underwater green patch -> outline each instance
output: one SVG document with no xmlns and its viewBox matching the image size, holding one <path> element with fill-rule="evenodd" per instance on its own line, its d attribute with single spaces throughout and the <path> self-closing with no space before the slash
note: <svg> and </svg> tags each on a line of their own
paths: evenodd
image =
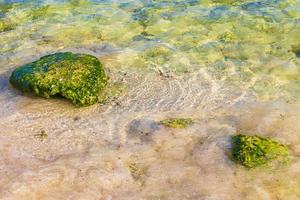
<svg viewBox="0 0 300 200">
<path fill-rule="evenodd" d="M 169 118 L 171 119 L 167 119 L 160 121 L 161 124 L 168 127 L 173 128 L 186 128 L 190 125 L 193 124 L 193 120 L 189 118 Z"/>
<path fill-rule="evenodd" d="M 47 5 L 45 6 L 34 8 L 31 10 L 30 14 L 32 18 L 32 20 L 35 20 L 46 16 L 49 12 L 50 5 Z"/>
<path fill-rule="evenodd" d="M 85 0 L 67 0 L 68 4 L 69 4 L 74 7 L 78 7 L 86 5 L 90 3 L 89 1 Z"/>
<path fill-rule="evenodd" d="M 146 180 L 148 171 L 148 167 L 135 162 L 130 162 L 129 164 L 128 162 L 128 167 L 132 177 L 134 180 L 140 182 L 141 185 L 144 185 Z"/>
<path fill-rule="evenodd" d="M 298 46 L 293 46 L 292 48 L 292 52 L 297 56 L 295 57 L 300 57 L 300 45 L 296 45 Z"/>
<path fill-rule="evenodd" d="M 215 3 L 229 5 L 238 5 L 249 2 L 249 0 L 208 0 L 210 4 L 211 3 Z"/>
<path fill-rule="evenodd" d="M 108 104 L 115 100 L 119 97 L 120 97 L 123 92 L 127 89 L 124 84 L 118 83 L 109 83 L 103 91 L 99 96 L 99 103 L 103 105 Z"/>
<path fill-rule="evenodd" d="M 276 160 L 280 162 L 284 162 L 288 161 L 289 154 L 288 149 L 286 146 L 272 139 L 260 137 L 261 136 L 256 136 L 242 135 L 238 135 L 232 136 L 232 157 L 235 162 L 249 168 L 254 168 L 260 166 L 265 165 L 274 160 Z"/>
<path fill-rule="evenodd" d="M 167 47 L 161 46 L 155 46 L 151 48 L 150 48 L 145 51 L 144 56 L 147 58 L 162 57 L 166 58 L 171 55 L 171 51 Z"/>
<path fill-rule="evenodd" d="M 0 15 L 3 14 L 4 14 L 10 10 L 13 6 L 13 4 L 1 3 L 0 1 Z"/>
<path fill-rule="evenodd" d="M 15 29 L 16 25 L 12 23 L 11 22 L 6 20 L 1 20 L 0 18 L 0 32 L 4 32 L 8 31 L 13 30 Z"/>
<path fill-rule="evenodd" d="M 149 62 L 156 65 L 160 65 L 160 66 L 164 64 L 169 60 L 170 60 L 173 55 L 171 50 L 168 48 L 164 46 L 160 45 L 156 46 L 147 48 L 144 52 L 142 52 L 140 56 L 145 62 Z"/>
<path fill-rule="evenodd" d="M 145 9 L 144 10 L 140 9 L 136 9 L 134 12 L 133 17 L 134 20 L 137 20 L 144 29 L 149 25 L 150 21 L 150 17 L 148 13 L 147 13 Z"/>
<path fill-rule="evenodd" d="M 41 141 L 43 141 L 48 138 L 48 135 L 45 130 L 41 130 L 40 133 L 35 135 L 35 137 L 36 137 Z"/>
<path fill-rule="evenodd" d="M 106 75 L 102 65 L 96 57 L 84 54 L 76 54 L 69 52 L 65 52 L 61 53 L 57 53 L 43 57 L 36 61 L 20 67 L 14 70 L 10 78 L 10 84 L 24 92 L 29 92 L 39 96 L 47 98 L 59 95 L 69 100 L 74 104 L 78 106 L 85 106 L 94 104 L 99 102 L 99 94 L 103 91 L 107 84 L 108 77 Z"/>
<path fill-rule="evenodd" d="M 147 31 L 146 29 L 150 26 L 157 26 L 157 24 L 155 24 L 163 18 L 168 18 L 168 13 L 174 9 L 171 5 L 171 7 L 166 7 L 158 5 L 153 4 L 153 5 L 145 7 L 138 8 L 133 11 L 132 14 L 132 19 L 138 22 L 143 29 L 143 31 Z"/>
</svg>

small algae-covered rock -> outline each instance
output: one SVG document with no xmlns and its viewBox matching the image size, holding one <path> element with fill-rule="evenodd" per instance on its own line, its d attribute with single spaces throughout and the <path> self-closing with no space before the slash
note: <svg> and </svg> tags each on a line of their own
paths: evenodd
<svg viewBox="0 0 300 200">
<path fill-rule="evenodd" d="M 190 125 L 193 124 L 193 120 L 189 118 L 169 118 L 171 119 L 167 119 L 160 121 L 161 124 L 168 127 L 173 128 L 186 128 Z"/>
<path fill-rule="evenodd" d="M 10 78 L 10 84 L 24 92 L 29 92 L 42 97 L 48 98 L 52 96 L 59 95 L 69 100 L 74 104 L 78 106 L 85 106 L 97 103 L 99 99 L 99 93 L 102 92 L 107 84 L 108 79 L 101 63 L 96 57 L 84 54 L 77 54 L 69 52 L 63 52 L 45 56 L 36 61 L 20 67 L 14 70 Z"/>
<path fill-rule="evenodd" d="M 232 136 L 232 157 L 234 161 L 247 167 L 252 168 L 266 164 L 273 160 L 276 160 L 280 162 L 284 162 L 288 160 L 289 155 L 287 147 L 272 139 L 265 138 L 257 136 L 242 135 L 238 135 Z"/>
</svg>

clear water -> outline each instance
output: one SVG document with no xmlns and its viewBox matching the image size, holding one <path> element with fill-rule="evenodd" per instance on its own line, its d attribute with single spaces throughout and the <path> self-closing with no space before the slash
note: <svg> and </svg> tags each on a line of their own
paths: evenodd
<svg viewBox="0 0 300 200">
<path fill-rule="evenodd" d="M 300 98 L 300 0 L 265 0 L 261 1 L 245 0 L 55 0 L 50 1 L 0 0 L 0 186 L 0 199 L 118 199 L 144 199 L 163 200 L 168 199 L 233 200 L 293 200 L 300 199 Z M 60 99 L 44 99 L 22 94 L 11 87 L 7 82 L 11 71 L 22 64 L 33 61 L 44 55 L 60 51 L 70 51 L 88 53 L 97 56 L 104 64 L 112 83 L 122 85 L 123 91 L 106 104 L 79 109 Z M 289 146 L 293 160 L 286 166 L 248 170 L 233 163 L 228 157 L 230 149 L 229 136 L 238 132 L 273 137 Z M 159 126 L 156 122 L 168 117 L 190 117 L 196 120 L 195 124 L 184 130 L 169 129 Z M 44 130 L 47 136 L 40 136 Z"/>
</svg>

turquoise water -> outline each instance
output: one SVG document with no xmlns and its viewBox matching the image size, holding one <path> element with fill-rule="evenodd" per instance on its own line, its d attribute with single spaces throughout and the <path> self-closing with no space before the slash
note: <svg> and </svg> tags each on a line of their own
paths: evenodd
<svg viewBox="0 0 300 200">
<path fill-rule="evenodd" d="M 207 200 L 248 199 L 276 199 L 291 200 L 300 199 L 300 159 L 299 106 L 300 80 L 300 2 L 296 0 L 237 0 L 84 0 L 6 1 L 0 0 L 0 150 L 2 157 L 0 161 L 0 199 L 193 199 Z M 59 51 L 70 51 L 93 54 L 103 62 L 113 84 L 120 85 L 122 89 L 113 94 L 107 104 L 78 109 L 59 99 L 48 100 L 21 94 L 7 83 L 12 70 L 25 63 L 35 60 L 44 55 Z M 291 164 L 281 169 L 248 171 L 233 164 L 228 158 L 228 136 L 239 131 L 273 137 L 288 145 L 294 158 Z M 129 129 L 148 130 L 152 122 L 174 116 L 196 118 L 196 123 L 186 130 L 169 130 L 161 127 L 149 138 L 132 136 Z M 145 173 L 140 180 L 132 179 L 131 166 Z M 35 136 L 45 129 L 48 138 L 41 140 Z M 142 122 L 131 124 L 135 119 Z"/>
</svg>

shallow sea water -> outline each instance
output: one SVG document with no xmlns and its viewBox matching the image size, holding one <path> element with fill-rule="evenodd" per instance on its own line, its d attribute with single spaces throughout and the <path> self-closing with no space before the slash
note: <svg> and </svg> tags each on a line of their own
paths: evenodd
<svg viewBox="0 0 300 200">
<path fill-rule="evenodd" d="M 300 200 L 300 63 L 300 0 L 237 0 L 54 0 L 50 1 L 0 0 L 0 194 L 0 199 L 28 199 L 149 200 Z M 105 105 L 96 105 L 85 108 L 76 108 L 63 99 L 43 99 L 20 93 L 9 85 L 8 78 L 13 69 L 21 65 L 58 51 L 69 51 L 93 54 L 103 62 L 112 84 L 121 85 L 122 92 L 113 95 Z M 275 138 L 289 147 L 292 159 L 288 165 L 264 167 L 251 170 L 237 165 L 230 160 L 230 135 L 241 132 Z M 169 117 L 187 117 L 196 120 L 193 125 L 185 129 L 172 129 L 161 126 L 158 122 Z"/>
</svg>

